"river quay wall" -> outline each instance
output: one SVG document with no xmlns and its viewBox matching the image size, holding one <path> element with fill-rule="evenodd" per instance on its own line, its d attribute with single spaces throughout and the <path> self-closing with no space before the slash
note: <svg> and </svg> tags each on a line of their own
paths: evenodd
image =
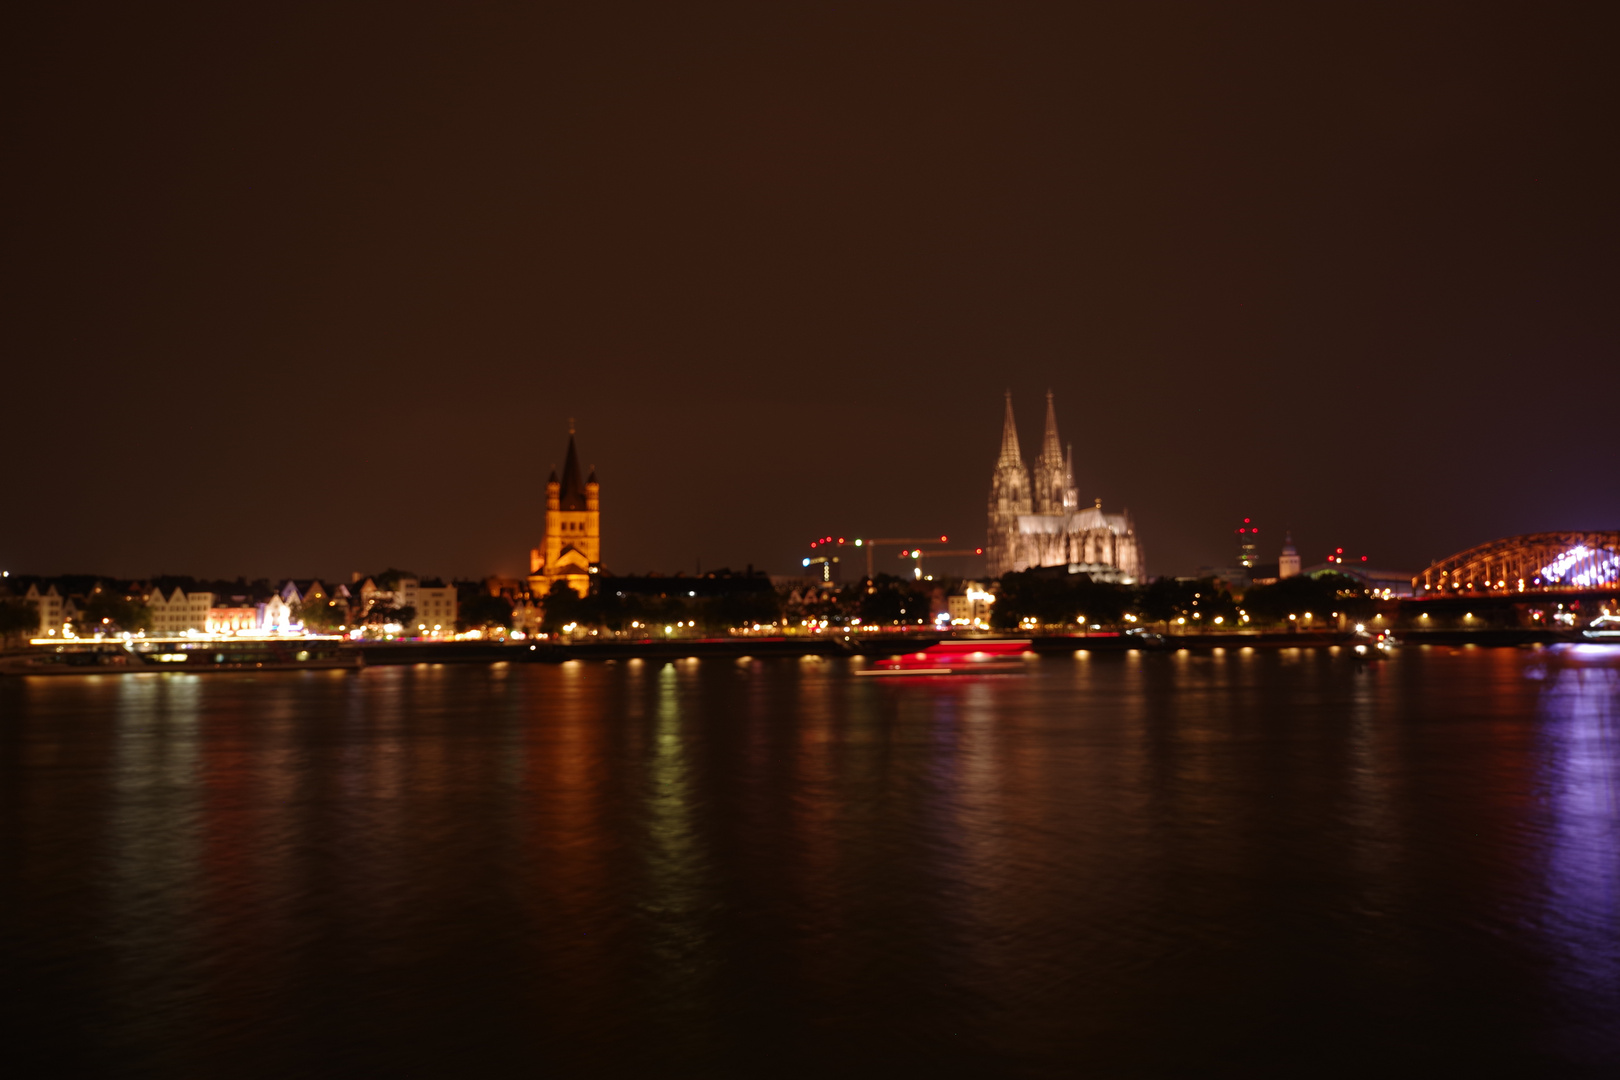
<svg viewBox="0 0 1620 1080">
<path fill-rule="evenodd" d="M 352 646 L 361 652 L 367 665 L 450 663 L 602 661 L 631 659 L 672 660 L 694 657 L 735 658 L 745 656 L 760 658 L 812 656 L 885 658 L 925 649 L 950 635 L 920 634 L 875 637 L 815 636 L 684 639 L 618 639 L 566 642 L 417 642 L 365 643 Z M 1103 633 L 1029 636 L 1030 650 L 1038 654 L 1068 653 L 1083 649 L 1097 652 L 1207 650 L 1219 648 L 1317 648 L 1347 645 L 1356 640 L 1353 634 L 1335 631 L 1290 633 L 1243 633 L 1171 635 Z M 1502 639 L 1477 643 L 1514 645 L 1526 642 Z M 1435 644 L 1455 644 L 1452 633 Z M 1482 639 L 1493 635 L 1475 634 Z"/>
</svg>

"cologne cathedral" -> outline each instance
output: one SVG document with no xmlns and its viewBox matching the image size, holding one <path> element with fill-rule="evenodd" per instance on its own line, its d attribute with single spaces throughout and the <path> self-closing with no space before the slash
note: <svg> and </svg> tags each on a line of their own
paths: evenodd
<svg viewBox="0 0 1620 1080">
<path fill-rule="evenodd" d="M 1059 439 L 1052 393 L 1048 391 L 1044 441 L 1031 473 L 1022 460 L 1009 391 L 1007 398 L 1001 452 L 993 475 L 989 499 L 987 562 L 991 576 L 1038 567 L 1066 567 L 1069 573 L 1088 573 L 1093 580 L 1135 583 L 1144 575 L 1143 552 L 1128 511 L 1104 513 L 1100 497 L 1093 506 L 1081 508 L 1074 478 L 1072 443 L 1066 453 Z"/>
</svg>

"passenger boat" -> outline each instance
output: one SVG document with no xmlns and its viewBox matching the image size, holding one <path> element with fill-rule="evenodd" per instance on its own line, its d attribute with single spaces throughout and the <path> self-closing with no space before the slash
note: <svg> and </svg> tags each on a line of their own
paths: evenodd
<svg viewBox="0 0 1620 1080">
<path fill-rule="evenodd" d="M 1620 615 L 1603 614 L 1594 619 L 1582 633 L 1586 640 L 1594 642 L 1620 644 Z"/>
<path fill-rule="evenodd" d="M 1397 643 L 1391 633 L 1382 629 L 1370 631 L 1358 624 L 1355 633 L 1354 654 L 1359 659 L 1386 659 L 1391 655 Z"/>
<path fill-rule="evenodd" d="M 923 650 L 904 654 L 881 661 L 872 667 L 858 670 L 856 675 L 871 677 L 1021 674 L 1027 670 L 1024 655 L 1032 643 L 1026 639 L 1006 639 L 990 640 L 960 639 L 940 641 Z"/>
<path fill-rule="evenodd" d="M 0 658 L 0 675 L 59 675 L 169 671 L 191 672 L 326 669 L 359 669 L 364 662 L 360 652 L 336 636 L 241 637 L 217 638 L 197 637 L 147 638 L 34 639 L 26 652 Z"/>
</svg>

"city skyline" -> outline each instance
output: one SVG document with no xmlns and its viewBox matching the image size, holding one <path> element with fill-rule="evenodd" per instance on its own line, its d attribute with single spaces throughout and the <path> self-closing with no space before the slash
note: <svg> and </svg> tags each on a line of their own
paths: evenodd
<svg viewBox="0 0 1620 1080">
<path fill-rule="evenodd" d="M 91 554 L 89 565 L 65 564 L 28 565 L 0 549 L 0 567 L 8 573 L 46 577 L 83 574 L 138 581 L 172 577 L 227 580 L 258 580 L 318 579 L 339 582 L 386 567 L 411 567 L 425 575 L 465 581 L 496 577 L 524 580 L 531 575 L 533 554 L 502 552 L 483 565 L 458 565 L 451 569 L 440 569 L 455 558 L 434 552 L 427 544 L 404 543 L 390 550 L 416 552 L 417 558 L 395 557 L 382 548 L 357 555 L 351 567 L 313 567 L 301 564 L 290 570 L 285 562 L 247 568 L 223 562 L 214 553 L 201 559 L 198 566 L 176 564 L 176 556 L 160 556 L 160 568 L 133 566 L 111 548 L 98 559 Z M 1204 560 L 1196 566 L 1166 566 L 1149 556 L 1146 576 L 1199 576 L 1214 567 L 1235 565 L 1241 559 L 1231 523 L 1241 514 L 1243 522 L 1254 522 L 1250 531 L 1259 535 L 1265 525 L 1264 540 L 1255 541 L 1258 558 L 1274 562 L 1288 536 L 1308 564 L 1330 561 L 1347 553 L 1381 569 L 1396 569 L 1417 574 L 1431 565 L 1493 537 L 1479 536 L 1417 562 L 1382 555 L 1375 547 L 1354 544 L 1356 537 L 1333 536 L 1308 521 L 1302 528 L 1284 514 L 1282 524 L 1250 513 L 1247 506 L 1239 506 L 1194 538 L 1170 536 L 1164 546 L 1178 552 L 1197 551 Z M 615 562 L 612 542 L 603 549 L 603 567 L 614 573 L 692 573 L 751 565 L 774 573 L 790 575 L 798 572 L 807 544 L 800 535 L 772 541 L 771 550 L 782 553 L 779 566 L 744 556 L 730 561 L 696 551 L 688 564 L 623 566 Z M 540 485 L 530 541 L 546 536 L 546 500 L 544 485 Z M 978 511 L 979 523 L 952 530 L 955 535 L 972 537 L 971 543 L 982 545 L 987 535 L 982 508 Z M 897 550 L 879 555 L 894 565 L 874 567 L 877 573 L 905 573 L 912 565 L 902 561 Z M 929 532 L 890 510 L 888 520 L 902 522 L 890 531 Z M 985 572 L 951 562 L 942 565 L 942 572 L 972 576 Z M 575 441 L 573 417 L 564 424 L 570 453 Z M 621 527 L 612 524 L 613 541 L 628 540 L 635 549 L 635 536 L 621 536 Z M 842 529 L 852 538 L 862 533 L 876 535 L 885 529 Z M 1361 535 L 1377 535 L 1381 530 L 1375 526 L 1346 530 Z M 1100 489 L 1118 489 L 1100 479 L 1091 486 Z M 544 468 L 554 476 L 567 465 L 549 465 Z M 586 466 L 594 482 L 597 465 Z M 11 544 L 11 550 L 26 550 L 26 545 Z M 635 463 L 624 463 L 635 477 Z M 616 456 L 607 453 L 602 459 L 615 462 Z M 1252 501 L 1267 504 L 1276 500 L 1263 498 Z M 1508 535 L 1547 530 L 1529 529 Z M 1587 526 L 1565 526 L 1576 531 Z M 997 441 L 1007 438 L 1004 430 Z M 187 550 L 185 541 L 177 549 Z M 619 510 L 615 497 L 614 515 Z"/>
</svg>

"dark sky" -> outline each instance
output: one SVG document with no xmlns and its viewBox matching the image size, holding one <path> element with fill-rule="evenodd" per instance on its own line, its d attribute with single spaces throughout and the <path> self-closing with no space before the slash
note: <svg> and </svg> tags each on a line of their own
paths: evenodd
<svg viewBox="0 0 1620 1080">
<path fill-rule="evenodd" d="M 1038 449 L 1043 391 L 1053 388 L 1083 497 L 1133 511 L 1155 574 L 1228 560 L 1236 517 L 1293 529 L 1308 563 L 1334 545 L 1404 570 L 1497 535 L 1556 528 L 1620 528 L 1616 66 L 1601 6 L 1052 5 L 409 6 L 39 5 L 5 35 L 4 378 L 8 447 L 0 564 L 14 571 L 294 576 L 399 566 L 442 576 L 524 572 L 543 517 L 543 483 L 577 417 L 581 455 L 603 480 L 605 560 L 613 571 L 795 565 L 812 536 L 940 534 L 981 545 L 1004 388 L 1014 392 L 1027 457 Z"/>
</svg>

